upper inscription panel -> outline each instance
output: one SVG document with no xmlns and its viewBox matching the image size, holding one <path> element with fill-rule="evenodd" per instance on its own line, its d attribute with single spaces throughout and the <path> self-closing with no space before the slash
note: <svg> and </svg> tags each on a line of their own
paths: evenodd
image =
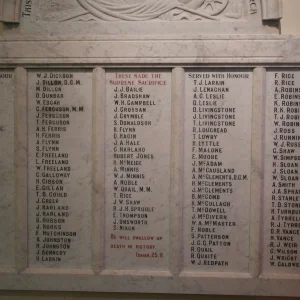
<svg viewBox="0 0 300 300">
<path fill-rule="evenodd" d="M 278 33 L 277 27 L 263 25 L 263 19 L 280 19 L 281 12 L 279 0 L 268 1 L 264 0 L 150 0 L 67 0 L 63 1 L 57 0 L 50 1 L 44 0 L 37 0 L 27 1 L 23 0 L 21 10 L 21 27 L 15 30 L 23 34 L 44 33 L 76 35 L 81 34 L 109 35 L 114 34 L 130 35 L 143 34 L 149 35 L 166 34 L 176 34 L 227 33 Z"/>
</svg>

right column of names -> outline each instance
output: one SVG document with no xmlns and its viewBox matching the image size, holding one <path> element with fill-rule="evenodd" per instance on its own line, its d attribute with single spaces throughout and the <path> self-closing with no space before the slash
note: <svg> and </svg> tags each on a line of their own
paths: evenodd
<svg viewBox="0 0 300 300">
<path fill-rule="evenodd" d="M 278 71 L 274 70 L 267 73 L 267 91 L 265 120 L 266 124 L 265 131 L 265 155 L 264 218 L 264 256 L 263 268 L 265 272 L 295 274 L 300 273 L 300 257 L 299 253 L 300 239 L 300 179 L 299 175 L 300 147 L 300 75 L 299 71 L 291 70 Z"/>
<path fill-rule="evenodd" d="M 198 72 L 186 72 L 185 97 L 185 106 L 184 191 L 184 264 L 186 270 L 210 271 L 247 272 L 249 267 L 249 219 L 250 197 L 251 147 L 252 89 L 252 73 L 244 70 L 232 72 L 228 71 L 211 70 Z"/>
</svg>

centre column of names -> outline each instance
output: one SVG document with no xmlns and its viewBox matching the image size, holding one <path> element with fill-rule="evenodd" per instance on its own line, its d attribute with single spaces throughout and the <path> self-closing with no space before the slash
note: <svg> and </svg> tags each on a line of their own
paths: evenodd
<svg viewBox="0 0 300 300">
<path fill-rule="evenodd" d="M 107 76 L 106 125 L 106 244 L 106 269 L 164 269 L 168 268 L 169 250 L 169 209 L 170 175 L 171 115 L 171 73 L 163 72 L 108 72 Z"/>
</svg>

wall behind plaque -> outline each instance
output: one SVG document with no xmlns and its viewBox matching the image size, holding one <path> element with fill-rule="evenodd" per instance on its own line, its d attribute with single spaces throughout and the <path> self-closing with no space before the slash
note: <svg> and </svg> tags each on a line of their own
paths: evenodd
<svg viewBox="0 0 300 300">
<path fill-rule="evenodd" d="M 127 294 L 87 293 L 58 293 L 36 292 L 20 292 L 0 291 L 0 300 L 29 300 L 33 299 L 38 300 L 69 300 L 100 299 L 120 300 L 122 299 L 139 300 L 137 299 L 150 300 L 158 299 L 173 300 L 177 299 L 184 300 L 192 300 L 196 299 L 205 300 L 239 300 L 251 298 L 252 297 L 228 296 L 192 296 L 186 295 L 182 296 L 178 295 L 174 296 L 170 295 L 154 295 L 132 294 Z M 284 17 L 281 22 L 281 28 L 282 34 L 288 34 L 293 35 L 300 34 L 300 20 L 299 16 L 300 6 L 300 0 L 283 0 Z M 273 299 L 279 300 L 283 299 L 282 297 L 278 298 L 267 298 L 255 297 L 256 300 L 260 299 L 267 300 Z M 3 30 L 3 26 L 0 22 L 0 35 L 2 35 Z M 291 300 L 294 298 L 285 298 Z"/>
<path fill-rule="evenodd" d="M 283 14 L 284 18 L 281 20 L 281 24 L 282 34 L 296 35 L 300 34 L 300 21 L 299 17 L 300 5 L 300 1 L 298 0 L 283 0 Z"/>
</svg>

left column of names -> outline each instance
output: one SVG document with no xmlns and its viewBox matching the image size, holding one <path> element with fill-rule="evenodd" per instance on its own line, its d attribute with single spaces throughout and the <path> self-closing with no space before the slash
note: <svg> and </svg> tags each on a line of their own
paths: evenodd
<svg viewBox="0 0 300 300">
<path fill-rule="evenodd" d="M 29 205 L 29 268 L 65 268 L 80 269 L 89 268 L 91 264 L 91 227 L 92 171 L 92 73 L 88 71 L 65 70 L 63 71 L 35 71 L 29 72 L 28 96 L 29 102 L 28 121 Z"/>
<path fill-rule="evenodd" d="M 14 72 L 12 71 L 0 70 L 0 95 L 1 93 L 0 102 L 0 241 L 0 268 L 10 268 L 15 266 L 14 254 L 14 194 L 15 196 L 14 189 L 15 185 L 14 154 L 15 147 L 14 138 L 14 129 L 15 131 L 14 120 Z"/>
</svg>

